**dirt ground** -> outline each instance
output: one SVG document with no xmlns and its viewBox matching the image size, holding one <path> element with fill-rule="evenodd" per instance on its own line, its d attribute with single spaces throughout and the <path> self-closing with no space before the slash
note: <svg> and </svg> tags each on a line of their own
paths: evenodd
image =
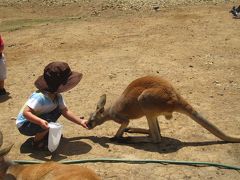
<svg viewBox="0 0 240 180">
<path fill-rule="evenodd" d="M 51 6 L 27 3 L 19 4 L 10 4 L 3 1 L 0 5 L 0 31 L 6 42 L 5 54 L 7 58 L 8 79 L 6 81 L 6 89 L 10 92 L 9 96 L 0 99 L 0 107 L 1 111 L 0 128 L 4 135 L 4 145 L 15 143 L 9 155 L 12 160 L 52 160 L 56 161 L 100 158 L 155 159 L 217 162 L 232 165 L 240 166 L 240 143 L 224 143 L 197 124 L 187 116 L 175 113 L 173 120 L 167 120 L 159 116 L 159 121 L 163 137 L 163 142 L 159 144 L 144 143 L 134 144 L 111 142 L 110 139 L 116 132 L 120 125 L 110 121 L 92 130 L 86 130 L 62 118 L 58 121 L 64 126 L 64 138 L 57 152 L 53 155 L 47 152 L 33 152 L 25 147 L 27 138 L 19 133 L 12 118 L 16 116 L 28 97 L 35 89 L 33 83 L 38 76 L 42 74 L 44 66 L 53 60 L 62 60 L 67 62 L 73 70 L 82 72 L 84 76 L 79 85 L 70 91 L 63 94 L 67 105 L 76 114 L 88 118 L 89 114 L 93 111 L 100 96 L 107 93 L 107 105 L 111 104 L 131 81 L 139 77 L 147 75 L 154 75 L 161 76 L 170 81 L 179 92 L 205 117 L 228 134 L 240 136 L 240 42 L 240 20 L 233 19 L 229 11 L 233 5 L 239 5 L 240 1 L 224 3 L 214 3 L 180 6 L 161 7 L 140 9 L 115 8 L 107 5 L 99 6 L 92 1 L 85 1 L 91 4 L 72 4 Z M 179 165 L 108 163 L 88 163 L 84 165 L 94 169 L 103 179 L 218 179 L 240 179 L 240 171 L 222 169 L 214 167 L 196 167 Z M 148 127 L 145 117 L 131 122 L 132 127 Z"/>
</svg>

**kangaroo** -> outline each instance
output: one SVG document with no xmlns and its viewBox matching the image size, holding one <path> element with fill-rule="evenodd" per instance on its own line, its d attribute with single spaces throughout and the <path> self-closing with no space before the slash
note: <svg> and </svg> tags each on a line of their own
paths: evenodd
<svg viewBox="0 0 240 180">
<path fill-rule="evenodd" d="M 0 149 L 0 179 L 7 180 L 19 179 L 24 180 L 29 180 L 27 179 L 36 180 L 64 180 L 68 179 L 77 180 L 100 180 L 100 176 L 99 178 L 96 173 L 90 169 L 89 168 L 76 165 L 67 165 L 54 162 L 48 162 L 41 164 L 27 165 L 23 165 L 17 164 L 9 160 L 6 160 L 5 156 L 9 153 L 13 145 L 11 145 L 6 148 L 2 149 Z M 0 148 L 2 145 L 3 141 L 3 137 L 1 131 L 0 132 Z"/>
<path fill-rule="evenodd" d="M 157 143 L 161 142 L 161 137 L 160 128 L 158 122 L 158 116 L 163 115 L 167 119 L 172 119 L 172 112 L 177 112 L 182 113 L 188 116 L 218 138 L 228 142 L 240 142 L 240 137 L 234 137 L 227 135 L 206 119 L 203 117 L 179 94 L 176 91 L 170 83 L 160 77 L 154 76 L 146 76 L 137 79 L 130 83 L 119 98 L 109 107 L 105 109 L 104 106 L 106 102 L 106 96 L 105 94 L 101 96 L 99 101 L 95 112 L 90 114 L 87 124 L 90 130 L 91 129 L 109 120 L 113 120 L 121 125 L 114 137 L 116 139 L 121 139 L 124 133 L 124 132 L 135 133 L 140 133 L 147 134 L 151 137 L 142 141 Z M 134 128 L 127 128 L 129 121 L 133 119 L 137 119 L 143 117 L 145 115 L 148 123 L 149 129 Z"/>
</svg>

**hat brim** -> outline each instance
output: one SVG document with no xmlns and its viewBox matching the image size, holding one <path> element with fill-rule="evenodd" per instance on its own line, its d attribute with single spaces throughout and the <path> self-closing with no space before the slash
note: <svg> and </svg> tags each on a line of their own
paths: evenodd
<svg viewBox="0 0 240 180">
<path fill-rule="evenodd" d="M 72 73 L 69 77 L 66 84 L 63 85 L 63 84 L 59 86 L 59 87 L 56 92 L 59 93 L 65 92 L 73 88 L 79 83 L 82 78 L 82 74 L 77 72 L 72 71 Z M 48 88 L 48 86 L 45 80 L 43 75 L 38 77 L 34 84 L 37 89 L 42 90 L 47 90 Z"/>
</svg>

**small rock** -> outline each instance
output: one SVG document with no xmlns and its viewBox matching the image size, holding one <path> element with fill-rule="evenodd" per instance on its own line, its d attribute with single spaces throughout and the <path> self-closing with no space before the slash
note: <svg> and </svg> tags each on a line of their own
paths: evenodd
<svg viewBox="0 0 240 180">
<path fill-rule="evenodd" d="M 17 45 L 15 44 L 12 44 L 8 45 L 8 47 L 15 47 Z"/>
<path fill-rule="evenodd" d="M 221 86 L 220 82 L 218 81 L 213 81 L 213 85 L 214 84 L 217 86 Z"/>
<path fill-rule="evenodd" d="M 118 76 L 115 74 L 110 74 L 108 75 L 110 79 L 116 78 Z"/>
<path fill-rule="evenodd" d="M 211 61 L 209 62 L 205 63 L 211 65 L 215 63 Z"/>
<path fill-rule="evenodd" d="M 156 11 L 159 11 L 160 9 L 161 8 L 157 5 L 153 5 L 153 9 Z"/>
</svg>

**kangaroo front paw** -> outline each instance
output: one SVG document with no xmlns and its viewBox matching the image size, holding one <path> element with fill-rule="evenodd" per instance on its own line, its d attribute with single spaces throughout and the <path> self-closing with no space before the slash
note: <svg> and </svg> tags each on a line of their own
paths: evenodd
<svg viewBox="0 0 240 180">
<path fill-rule="evenodd" d="M 124 129 L 124 132 L 129 132 L 127 133 L 132 132 L 132 128 L 128 127 Z"/>
</svg>

